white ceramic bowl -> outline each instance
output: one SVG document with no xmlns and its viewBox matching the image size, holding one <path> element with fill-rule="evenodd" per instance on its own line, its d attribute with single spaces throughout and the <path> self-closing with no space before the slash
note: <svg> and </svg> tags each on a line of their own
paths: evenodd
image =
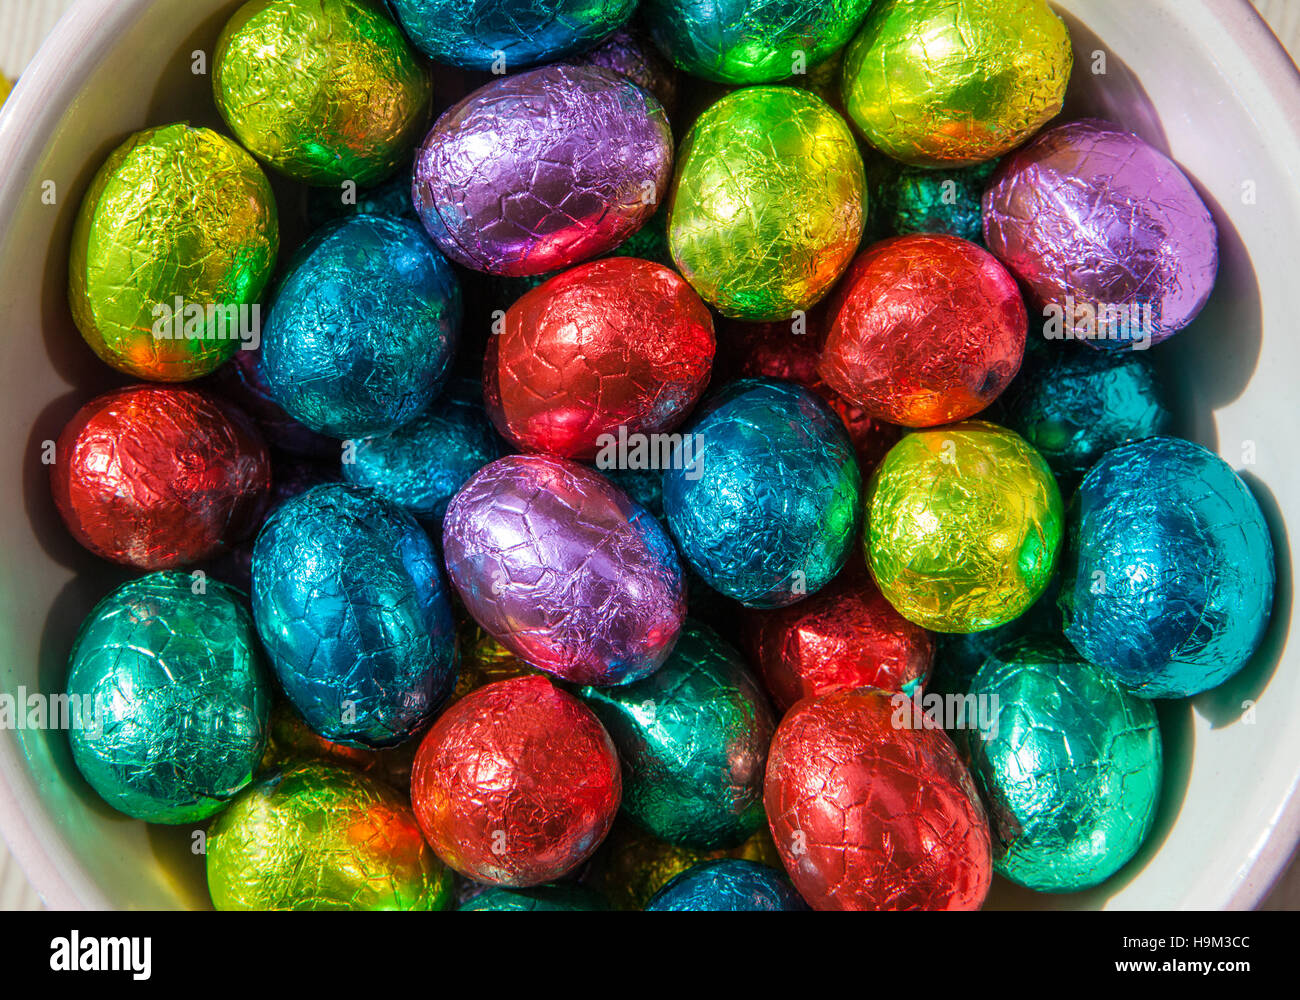
<svg viewBox="0 0 1300 1000">
<path fill-rule="evenodd" d="M 1300 359 L 1295 330 L 1297 236 L 1300 230 L 1300 85 L 1294 67 L 1245 0 L 1068 1 L 1057 4 L 1073 29 L 1077 67 L 1067 114 L 1100 113 L 1138 132 L 1177 159 L 1200 186 L 1220 225 L 1222 266 L 1214 297 L 1195 325 L 1155 351 L 1177 387 L 1184 434 L 1216 449 L 1250 481 L 1271 524 L 1278 553 L 1279 587 L 1273 625 L 1256 660 L 1222 689 L 1161 709 L 1168 758 L 1167 787 L 1155 832 L 1138 859 L 1100 890 L 1066 897 L 1035 897 L 1000 884 L 990 904 L 1192 908 L 1249 907 L 1264 894 L 1300 835 L 1300 730 L 1290 713 L 1300 707 L 1300 652 L 1286 647 L 1293 620 L 1291 574 L 1293 546 L 1283 519 L 1300 527 L 1300 462 L 1296 462 L 1295 375 Z M 211 48 L 236 0 L 82 0 L 56 30 L 0 115 L 0 411 L 5 469 L 0 481 L 0 613 L 0 691 L 60 691 L 75 629 L 97 599 L 123 575 L 87 555 L 66 535 L 52 507 L 40 451 L 82 402 L 116 380 L 86 349 L 71 322 L 65 298 L 67 245 L 79 200 L 99 162 L 132 130 L 177 120 L 216 125 L 207 76 L 192 75 L 192 52 Z M 0 828 L 38 890 L 52 907 L 183 907 L 208 905 L 201 860 L 190 851 L 190 830 L 146 826 L 113 812 L 78 778 L 62 731 L 0 731 Z"/>
</svg>

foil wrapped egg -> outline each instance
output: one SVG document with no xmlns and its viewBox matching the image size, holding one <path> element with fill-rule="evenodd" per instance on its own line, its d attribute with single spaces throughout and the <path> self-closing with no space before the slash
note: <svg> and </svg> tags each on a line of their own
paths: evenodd
<svg viewBox="0 0 1300 1000">
<path fill-rule="evenodd" d="M 415 207 L 430 235 L 449 258 L 463 266 L 497 275 L 519 277 L 544 274 L 611 251 L 651 218 L 667 190 L 672 174 L 673 140 L 662 106 L 650 93 L 617 72 L 593 65 L 557 64 L 495 80 L 467 96 L 439 118 L 417 154 L 413 192 Z"/>
<path fill-rule="evenodd" d="M 702 415 L 688 427 L 664 477 L 664 503 L 668 524 L 684 558 L 711 587 L 749 607 L 766 608 L 788 605 L 818 591 L 837 574 L 858 535 L 861 479 L 851 443 L 839 419 L 814 394 L 793 384 L 761 380 L 742 380 L 731 384 L 708 403 Z"/>
<path fill-rule="evenodd" d="M 51 470 L 51 489 L 55 505 L 73 537 L 97 556 L 145 570 L 176 568 L 204 560 L 251 535 L 259 527 L 271 489 L 271 467 L 265 445 L 248 417 L 205 393 L 183 387 L 138 385 L 111 391 L 88 402 L 60 433 Z"/>
<path fill-rule="evenodd" d="M 242 346 L 253 346 L 260 329 L 259 298 L 271 277 L 279 248 L 278 220 L 272 189 L 255 160 L 230 140 L 210 130 L 181 123 L 137 132 L 111 153 L 95 175 L 78 211 L 69 252 L 69 301 L 73 318 L 85 341 L 105 363 L 133 377 L 176 383 L 214 372 Z"/>
<path fill-rule="evenodd" d="M 575 912 L 606 911 L 611 908 L 598 894 L 581 886 L 561 883 L 530 888 L 509 889 L 500 887 L 490 887 L 474 896 L 459 907 L 460 911 L 488 911 Z"/>
<path fill-rule="evenodd" d="M 1195 442 L 1157 436 L 1109 450 L 1085 477 L 1073 500 L 1059 602 L 1065 621 L 1065 635 L 1080 653 L 1143 698 L 1182 698 L 1215 687 L 1242 669 L 1260 643 L 1271 616 L 1275 581 L 1274 552 L 1268 525 L 1250 488 L 1223 459 Z"/>
<path fill-rule="evenodd" d="M 416 225 L 397 219 L 360 215 L 329 225 L 315 234 L 297 253 L 280 285 L 263 335 L 262 370 L 275 402 L 312 430 L 338 438 L 364 437 L 391 431 L 419 415 L 437 396 L 445 383 L 461 321 L 462 307 L 459 287 L 452 269 Z"/>
<path fill-rule="evenodd" d="M 1063 532 L 1064 512 L 1059 490 L 1050 470 L 1039 454 L 1012 431 L 979 420 L 908 434 L 888 453 L 867 488 L 865 551 L 870 570 L 883 595 L 904 617 L 930 630 L 940 632 L 975 632 L 1007 623 L 1028 609 L 1047 587 L 1055 569 Z"/>
<path fill-rule="evenodd" d="M 1023 357 L 1027 327 L 1026 309 L 1015 281 L 992 255 L 971 243 L 946 235 L 915 234 L 886 240 L 871 246 L 853 262 L 831 305 L 832 319 L 819 365 L 819 373 L 830 387 L 880 420 L 911 427 L 927 427 L 968 418 L 985 408 L 1013 380 Z"/>
<path fill-rule="evenodd" d="M 763 826 L 762 785 L 765 760 L 775 723 L 768 700 L 736 651 L 707 627 L 688 622 L 667 662 L 651 676 L 630 684 L 607 688 L 585 687 L 578 692 L 612 736 L 623 770 L 622 812 L 649 832 L 665 841 L 708 850 L 738 845 Z"/>
<path fill-rule="evenodd" d="M 378 0 L 249 0 L 232 15 L 218 39 L 213 58 L 213 94 L 219 113 L 238 140 L 258 157 L 296 181 L 325 186 L 349 182 L 366 187 L 386 178 L 408 157 L 427 121 L 433 92 L 429 74 Z"/>
<path fill-rule="evenodd" d="M 203 386 L 234 405 L 253 419 L 267 444 L 272 450 L 297 459 L 320 461 L 335 459 L 340 455 L 340 442 L 336 439 L 317 433 L 289 415 L 273 398 L 261 365 L 260 350 L 238 350 L 231 361 L 221 367 L 204 382 Z"/>
<path fill-rule="evenodd" d="M 341 467 L 346 481 L 371 488 L 419 518 L 440 521 L 449 501 L 477 470 L 504 454 L 506 448 L 491 428 L 482 403 L 482 390 L 476 382 L 458 378 L 425 412 L 392 432 L 351 442 L 352 447 Z"/>
<path fill-rule="evenodd" d="M 750 654 L 778 711 L 783 713 L 803 698 L 866 686 L 911 694 L 928 677 L 935 658 L 935 639 L 924 629 L 903 617 L 885 600 L 859 560 L 852 561 L 831 584 L 808 599 L 785 608 L 750 613 L 746 633 Z"/>
<path fill-rule="evenodd" d="M 882 176 L 870 188 L 875 213 L 888 235 L 905 235 L 915 233 L 940 233 L 977 243 L 983 239 L 982 197 L 985 187 L 1000 161 L 992 160 L 969 167 L 944 169 L 899 166 L 888 161 Z"/>
<path fill-rule="evenodd" d="M 287 701 L 279 701 L 272 707 L 268 742 L 259 771 L 282 770 L 315 761 L 340 765 L 406 793 L 409 788 L 411 768 L 418 742 L 409 741 L 401 746 L 378 750 L 365 747 L 352 747 L 330 741 L 312 731 L 306 722 Z"/>
<path fill-rule="evenodd" d="M 181 824 L 200 821 L 217 813 L 252 780 L 267 741 L 271 686 L 243 595 L 215 581 L 199 581 L 184 573 L 151 573 L 123 584 L 100 601 L 80 627 L 70 658 L 67 688 L 71 716 L 68 727 L 74 763 L 93 789 L 116 810 L 151 823 Z"/>
<path fill-rule="evenodd" d="M 493 0 L 489 2 L 467 2 L 463 0 L 390 0 L 391 7 L 413 43 L 436 62 L 501 74 L 540 63 L 554 61 L 593 46 L 620 28 L 633 14 L 637 0 Z"/>
<path fill-rule="evenodd" d="M 600 45 L 574 58 L 573 62 L 604 67 L 628 78 L 656 97 L 670 116 L 677 106 L 679 91 L 679 75 L 676 69 L 659 51 L 640 30 L 626 27 L 616 32 Z"/>
<path fill-rule="evenodd" d="M 974 677 L 969 693 L 990 706 L 989 715 L 969 741 L 972 773 L 989 806 L 995 849 L 995 871 L 1016 883 L 1043 892 L 1071 892 L 1095 886 L 1110 877 L 1133 857 L 1152 828 L 1162 785 L 1162 741 L 1153 705 L 1127 692 L 1108 672 L 1085 661 L 1061 638 L 1027 638 L 999 648 Z"/>
<path fill-rule="evenodd" d="M 821 63 L 848 42 L 871 5 L 872 0 L 789 0 L 778 5 L 762 0 L 648 0 L 642 7 L 656 42 L 686 73 L 725 83 L 742 84 L 770 82 L 806 74 L 811 66 Z"/>
<path fill-rule="evenodd" d="M 892 158 L 916 166 L 958 168 L 994 158 L 1021 144 L 1061 110 L 1072 66 L 1072 53 L 1067 26 L 1044 0 L 877 0 L 844 55 L 843 96 L 848 114 L 874 147 Z"/>
<path fill-rule="evenodd" d="M 802 701 L 780 723 L 771 748 L 766 779 L 765 803 L 774 840 L 798 893 L 816 910 L 969 910 L 981 907 L 992 880 L 992 859 L 988 823 L 974 785 L 953 744 L 940 729 L 899 725 L 897 701 L 906 697 L 865 687 Z"/>
<path fill-rule="evenodd" d="M 453 689 L 456 666 L 455 632 L 439 559 L 431 541 L 410 514 L 368 489 L 347 484 L 326 484 L 288 500 L 274 511 L 258 535 L 253 552 L 253 609 L 257 628 L 287 697 L 314 731 L 330 740 L 354 746 L 385 747 L 401 743 L 424 726 Z"/>
<path fill-rule="evenodd" d="M 577 684 L 611 685 L 630 682 L 653 673 L 665 662 L 680 632 L 685 613 L 684 586 L 680 565 L 670 539 L 656 520 L 598 473 L 572 462 L 540 456 L 506 456 L 481 469 L 449 503 L 443 525 L 443 546 L 449 576 L 472 617 L 507 649 L 531 665 Z"/>
<path fill-rule="evenodd" d="M 358 214 L 376 215 L 400 219 L 419 224 L 419 219 L 412 200 L 413 171 L 409 167 L 382 184 L 365 190 L 357 190 L 348 186 L 333 188 L 313 188 L 308 191 L 306 212 L 308 223 L 314 231 L 335 220 Z"/>
<path fill-rule="evenodd" d="M 694 911 L 717 912 L 773 911 L 781 912 L 802 911 L 809 909 L 781 871 L 750 861 L 735 858 L 701 862 L 676 876 L 654 895 L 646 907 L 646 911 Z"/>
<path fill-rule="evenodd" d="M 0 72 L 0 106 L 6 101 L 12 89 L 12 83 Z"/>
<path fill-rule="evenodd" d="M 620 765 L 609 735 L 587 707 L 540 675 L 492 683 L 460 699 L 440 716 L 421 743 L 412 776 L 411 797 L 418 820 L 430 845 L 442 860 L 464 876 L 495 886 L 532 887 L 559 878 L 578 867 L 595 851 L 613 823 L 620 801 Z"/>
<path fill-rule="evenodd" d="M 848 126 L 824 101 L 808 92 L 788 87 L 749 87 L 728 94 L 701 114 L 681 144 L 669 205 L 669 245 L 677 268 L 704 299 L 726 316 L 749 321 L 787 320 L 817 303 L 846 269 L 861 239 L 866 209 L 863 161 Z"/>
<path fill-rule="evenodd" d="M 990 250 L 1031 290 L 1045 310 L 1044 336 L 1056 339 L 1083 339 L 1098 347 L 1139 349 L 1167 339 L 1195 319 L 1211 293 L 1218 268 L 1217 227 L 1192 183 L 1174 162 L 1139 137 L 1101 120 L 1087 119 L 1049 129 L 1004 161 L 983 198 L 985 239 Z"/>
<path fill-rule="evenodd" d="M 621 467 L 631 456 L 617 454 L 620 440 L 625 452 L 632 438 L 650 439 L 679 425 L 707 386 L 715 349 L 712 318 L 706 306 L 679 275 L 662 265 L 630 257 L 615 257 L 584 264 L 562 273 L 522 296 L 507 310 L 501 333 L 489 341 L 484 366 L 484 390 L 489 416 L 502 435 L 519 449 L 597 462 L 598 469 Z"/>
<path fill-rule="evenodd" d="M 270 773 L 242 795 L 214 824 L 206 840 L 206 878 L 216 910 L 444 910 L 451 907 L 452 877 L 423 840 L 414 815 L 399 793 L 348 768 L 310 762 Z"/>
</svg>

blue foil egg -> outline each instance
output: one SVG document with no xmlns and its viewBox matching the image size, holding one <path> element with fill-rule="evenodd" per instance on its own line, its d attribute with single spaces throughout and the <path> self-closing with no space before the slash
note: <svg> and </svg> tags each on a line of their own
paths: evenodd
<svg viewBox="0 0 1300 1000">
<path fill-rule="evenodd" d="M 1273 547 L 1266 522 L 1252 493 L 1226 462 L 1202 446 L 1182 439 L 1159 437 L 1128 444 L 1108 452 L 1086 475 L 1071 506 L 1060 602 L 1066 637 L 1087 660 L 1108 670 L 1135 693 L 1146 698 L 1186 697 L 1217 686 L 1242 668 L 1260 643 L 1271 613 L 1275 575 Z"/>
<path fill-rule="evenodd" d="M 353 746 L 385 747 L 401 743 L 427 723 L 455 685 L 456 649 L 450 605 L 438 558 L 430 539 L 411 515 L 369 489 L 348 484 L 326 484 L 288 500 L 275 510 L 258 536 L 253 553 L 253 609 L 257 627 L 286 695 L 311 728 L 327 739 Z"/>
<path fill-rule="evenodd" d="M 468 379 L 458 379 L 424 413 L 389 434 L 357 440 L 346 450 L 342 468 L 346 481 L 371 488 L 419 518 L 440 520 L 449 500 L 480 468 L 504 454 L 507 448 L 494 431 L 482 404 L 482 386 Z"/>
<path fill-rule="evenodd" d="M 289 414 L 313 430 L 338 438 L 364 437 L 388 432 L 414 418 L 432 402 L 444 385 L 462 315 L 461 295 L 452 269 L 418 226 L 395 218 L 359 214 L 320 229 L 295 256 L 278 291 L 263 332 L 262 371 L 273 398 Z"/>
<path fill-rule="evenodd" d="M 553 884 L 527 888 L 489 887 L 457 907 L 463 911 L 606 911 L 611 908 L 597 892 L 578 885 L 568 884 Z"/>
<path fill-rule="evenodd" d="M 468 68 L 502 73 L 571 55 L 594 46 L 622 26 L 632 14 L 637 0 L 388 0 L 396 16 L 415 46 L 438 62 Z"/>
<path fill-rule="evenodd" d="M 807 906 L 782 873 L 768 866 L 741 859 L 723 859 L 698 863 L 675 877 L 656 893 L 646 906 L 646 911 L 703 911 L 726 912 L 755 911 L 807 911 Z"/>
<path fill-rule="evenodd" d="M 664 507 L 670 528 L 683 556 L 710 586 L 750 607 L 769 608 L 791 604 L 817 591 L 832 579 L 843 564 L 858 534 L 862 481 L 851 443 L 839 418 L 815 395 L 791 383 L 755 379 L 733 382 L 710 402 L 673 452 L 672 466 L 664 475 Z"/>
</svg>

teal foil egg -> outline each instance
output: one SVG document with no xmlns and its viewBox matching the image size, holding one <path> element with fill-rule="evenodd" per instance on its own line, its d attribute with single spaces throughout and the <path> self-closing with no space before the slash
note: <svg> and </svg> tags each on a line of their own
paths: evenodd
<svg viewBox="0 0 1300 1000">
<path fill-rule="evenodd" d="M 608 904 L 598 893 L 578 885 L 568 884 L 553 884 L 527 888 L 491 887 L 476 895 L 457 908 L 462 911 L 606 911 L 610 909 Z"/>
<path fill-rule="evenodd" d="M 130 581 L 103 598 L 82 625 L 71 655 L 67 692 L 81 719 L 69 728 L 73 759 L 86 780 L 113 808 L 147 822 L 178 824 L 203 820 L 220 811 L 251 780 L 269 737 L 270 689 L 252 619 L 239 592 L 220 583 L 177 572 L 158 572 Z"/>
<path fill-rule="evenodd" d="M 765 823 L 762 801 L 764 766 L 776 722 L 766 697 L 738 653 L 707 627 L 688 622 L 669 659 L 656 673 L 634 683 L 615 687 L 584 687 L 579 694 L 602 721 L 615 743 L 623 769 L 622 811 L 646 830 L 669 843 L 708 850 L 736 846 Z"/>
<path fill-rule="evenodd" d="M 765 865 L 741 859 L 722 859 L 702 862 L 681 873 L 659 890 L 646 906 L 647 911 L 741 912 L 754 911 L 803 911 L 809 908 L 790 884 L 784 873 Z"/>
<path fill-rule="evenodd" d="M 970 734 L 971 770 L 989 805 L 995 844 L 995 870 L 1014 882 L 1039 891 L 1067 892 L 1095 886 L 1110 877 L 1134 856 L 1152 827 L 1162 781 L 1162 745 L 1154 706 L 1124 690 L 1108 673 L 1088 663 L 1062 640 L 1042 637 L 1018 640 L 992 654 L 974 678 L 969 694 L 988 707 L 979 734 Z"/>
</svg>

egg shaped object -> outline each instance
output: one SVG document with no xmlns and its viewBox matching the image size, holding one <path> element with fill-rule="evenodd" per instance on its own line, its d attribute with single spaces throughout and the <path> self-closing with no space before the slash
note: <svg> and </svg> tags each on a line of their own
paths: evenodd
<svg viewBox="0 0 1300 1000">
<path fill-rule="evenodd" d="M 654 895 L 646 907 L 647 911 L 737 912 L 760 911 L 801 911 L 809 909 L 781 872 L 768 866 L 741 859 L 722 859 L 702 862 L 677 875 Z"/>
<path fill-rule="evenodd" d="M 606 911 L 611 909 L 599 894 L 576 884 L 560 883 L 529 888 L 513 889 L 491 887 L 479 893 L 457 908 L 462 911 L 494 912 L 499 911 L 568 912 Z"/>
</svg>

